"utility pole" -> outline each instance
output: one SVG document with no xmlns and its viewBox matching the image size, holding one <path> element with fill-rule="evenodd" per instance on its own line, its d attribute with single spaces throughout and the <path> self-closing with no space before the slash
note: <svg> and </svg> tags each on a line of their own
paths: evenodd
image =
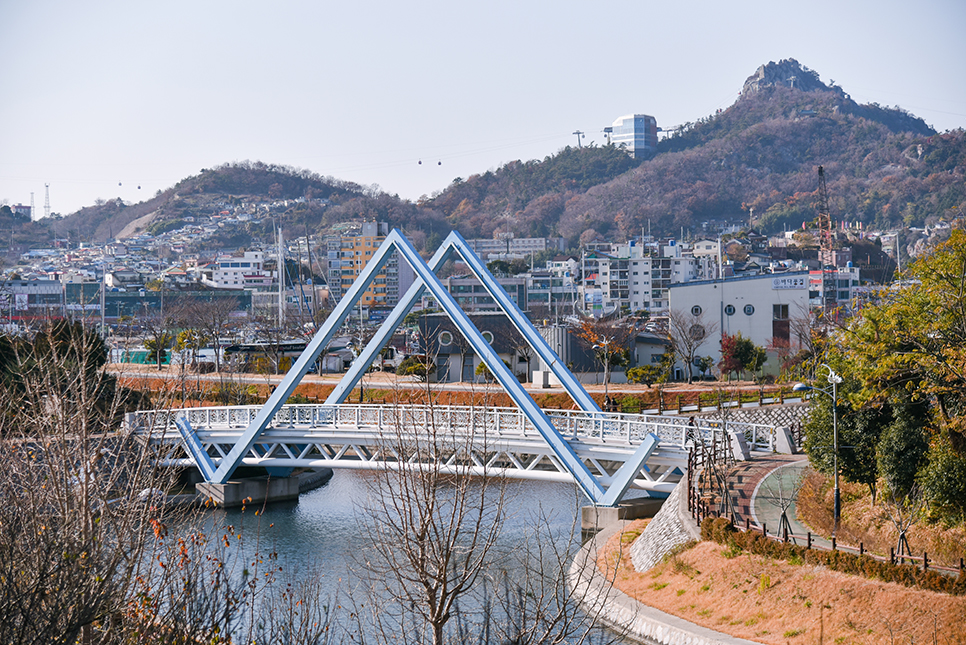
<svg viewBox="0 0 966 645">
<path fill-rule="evenodd" d="M 284 296 L 285 272 L 282 231 L 279 225 L 277 240 L 277 268 L 279 279 L 278 304 L 279 309 L 278 318 L 279 331 L 285 326 L 285 301 Z"/>
<path fill-rule="evenodd" d="M 824 316 L 828 316 L 834 308 L 836 300 L 835 268 L 829 266 L 833 261 L 833 251 L 832 224 L 830 214 L 828 195 L 823 166 L 818 166 L 819 188 L 819 202 L 818 223 L 820 234 L 820 260 L 822 272 L 823 293 L 822 295 Z"/>
<path fill-rule="evenodd" d="M 581 139 L 584 135 L 585 134 L 581 131 L 578 130 L 572 133 L 573 134 L 577 136 L 578 144 L 578 148 L 582 148 Z"/>
</svg>

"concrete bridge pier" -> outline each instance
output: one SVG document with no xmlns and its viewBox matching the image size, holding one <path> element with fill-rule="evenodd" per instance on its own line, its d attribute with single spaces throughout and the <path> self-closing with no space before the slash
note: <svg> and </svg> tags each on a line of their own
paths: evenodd
<svg viewBox="0 0 966 645">
<path fill-rule="evenodd" d="M 196 484 L 195 488 L 200 497 L 211 500 L 222 507 L 260 506 L 264 503 L 268 503 L 298 499 L 299 494 L 315 489 L 327 483 L 333 475 L 333 470 L 329 468 L 317 468 L 283 477 L 270 475 L 258 477 L 241 477 L 223 484 L 217 484 L 203 481 Z"/>
<path fill-rule="evenodd" d="M 611 507 L 591 505 L 581 507 L 581 527 L 583 535 L 595 534 L 605 527 L 621 520 L 631 520 L 652 517 L 659 511 L 665 499 L 661 498 L 647 497 L 649 498 L 634 498 L 622 501 L 617 506 Z"/>
<path fill-rule="evenodd" d="M 252 506 L 260 506 L 264 503 L 298 499 L 300 489 L 298 477 L 271 478 L 267 476 L 263 477 L 234 480 L 221 484 L 202 482 L 195 485 L 198 493 L 214 501 L 217 505 L 225 507 Z"/>
</svg>

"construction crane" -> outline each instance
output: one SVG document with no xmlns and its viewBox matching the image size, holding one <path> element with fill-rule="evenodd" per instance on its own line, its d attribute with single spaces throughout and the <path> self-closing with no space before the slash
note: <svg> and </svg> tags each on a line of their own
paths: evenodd
<svg viewBox="0 0 966 645">
<path fill-rule="evenodd" d="M 836 306 L 836 275 L 833 252 L 833 232 L 829 206 L 829 200 L 824 171 L 823 167 L 819 165 L 818 170 L 819 186 L 817 223 L 820 235 L 820 243 L 819 260 L 821 265 L 823 286 L 822 295 L 824 315 L 828 317 Z"/>
</svg>

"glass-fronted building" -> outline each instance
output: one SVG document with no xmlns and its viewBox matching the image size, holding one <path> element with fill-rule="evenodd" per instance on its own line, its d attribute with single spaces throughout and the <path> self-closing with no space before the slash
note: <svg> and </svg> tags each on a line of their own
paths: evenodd
<svg viewBox="0 0 966 645">
<path fill-rule="evenodd" d="M 657 144 L 657 123 L 654 117 L 642 114 L 633 114 L 620 117 L 614 121 L 610 134 L 610 142 L 616 146 L 623 146 L 634 158 L 641 158 L 650 156 L 655 152 Z"/>
</svg>

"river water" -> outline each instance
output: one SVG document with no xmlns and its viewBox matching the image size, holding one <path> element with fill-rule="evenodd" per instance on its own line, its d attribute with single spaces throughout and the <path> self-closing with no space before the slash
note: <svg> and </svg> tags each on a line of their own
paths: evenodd
<svg viewBox="0 0 966 645">
<path fill-rule="evenodd" d="M 372 473 L 350 470 L 335 470 L 332 478 L 326 485 L 301 495 L 298 501 L 271 505 L 256 515 L 253 509 L 218 511 L 212 519 L 231 525 L 244 536 L 245 551 L 252 552 L 257 547 L 260 553 L 277 552 L 279 563 L 286 575 L 305 575 L 307 571 L 318 578 L 320 592 L 332 599 L 344 598 L 347 588 L 353 584 L 353 569 L 371 546 L 365 538 L 364 525 L 367 520 L 365 506 L 371 491 Z M 501 551 L 510 554 L 510 579 L 523 572 L 513 572 L 512 556 L 527 535 L 537 514 L 544 518 L 543 525 L 553 536 L 555 546 L 568 548 L 571 554 L 580 546 L 581 534 L 579 520 L 580 506 L 587 502 L 576 493 L 573 485 L 557 483 L 513 480 L 508 483 L 508 516 L 500 540 Z"/>
</svg>

